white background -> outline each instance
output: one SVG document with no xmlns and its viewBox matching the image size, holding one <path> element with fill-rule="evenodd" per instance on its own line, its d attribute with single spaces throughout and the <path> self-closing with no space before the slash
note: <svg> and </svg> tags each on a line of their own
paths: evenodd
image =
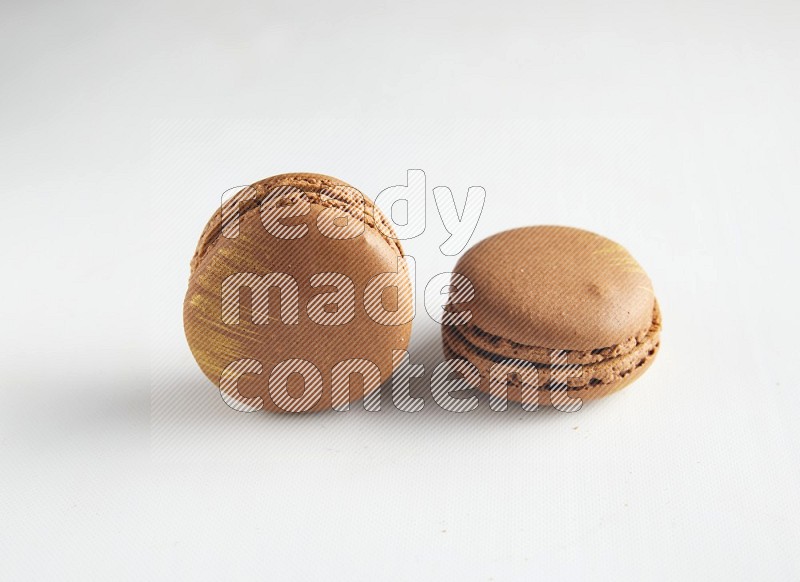
<svg viewBox="0 0 800 582">
<path fill-rule="evenodd" d="M 527 3 L 219 3 L 106 4 L 37 2 L 4 3 L 0 23 L 0 152 L 4 182 L 0 365 L 0 577 L 7 579 L 332 579 L 355 580 L 666 579 L 798 579 L 800 575 L 800 432 L 798 428 L 796 200 L 800 185 L 800 4 L 774 1 L 550 2 Z M 425 169 L 429 196 L 428 230 L 404 246 L 418 261 L 417 289 L 458 260 L 438 252 L 445 235 L 429 193 L 434 186 L 449 185 L 460 204 L 471 184 L 487 189 L 486 207 L 472 242 L 512 226 L 555 223 L 592 229 L 625 245 L 650 274 L 664 313 L 663 349 L 650 370 L 633 387 L 574 413 L 477 410 L 463 415 L 441 412 L 430 397 L 418 415 L 392 410 L 281 417 L 233 412 L 200 373 L 183 339 L 181 311 L 193 246 L 224 189 L 279 173 L 308 170 L 338 176 L 371 195 L 404 181 L 409 168 Z M 440 358 L 436 324 L 419 312 L 410 351 L 429 371 Z"/>
</svg>

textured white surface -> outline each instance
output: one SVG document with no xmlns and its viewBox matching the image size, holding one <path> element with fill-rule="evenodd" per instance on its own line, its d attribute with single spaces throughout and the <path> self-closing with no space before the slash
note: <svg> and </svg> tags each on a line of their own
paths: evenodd
<svg viewBox="0 0 800 582">
<path fill-rule="evenodd" d="M 800 577 L 800 432 L 795 340 L 798 325 L 795 222 L 800 173 L 800 9 L 789 2 L 548 2 L 535 5 L 447 3 L 308 5 L 226 3 L 217 7 L 192 3 L 116 8 L 92 4 L 4 6 L 0 21 L 2 156 L 7 195 L 2 215 L 3 263 L 0 416 L 0 568 L 9 579 L 112 577 L 116 579 L 533 579 L 795 579 Z M 464 414 L 443 413 L 428 395 L 420 413 L 350 411 L 309 417 L 250 415 L 230 411 L 197 369 L 182 335 L 181 308 L 193 245 L 224 189 L 285 171 L 313 171 L 335 175 L 371 194 L 404 181 L 409 168 L 426 170 L 429 228 L 404 246 L 417 260 L 418 313 L 410 352 L 430 372 L 440 357 L 436 325 L 423 313 L 423 284 L 456 263 L 437 249 L 445 237 L 430 191 L 448 185 L 460 201 L 473 184 L 487 189 L 486 206 L 472 242 L 504 228 L 529 224 L 566 224 L 594 230 L 625 245 L 649 272 L 663 309 L 663 349 L 650 371 L 630 389 L 574 413 L 475 410 Z"/>
</svg>

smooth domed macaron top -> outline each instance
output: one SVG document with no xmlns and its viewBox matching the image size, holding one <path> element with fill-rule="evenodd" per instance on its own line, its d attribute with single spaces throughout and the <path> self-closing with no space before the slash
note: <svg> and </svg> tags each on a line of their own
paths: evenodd
<svg viewBox="0 0 800 582">
<path fill-rule="evenodd" d="M 474 299 L 464 306 L 472 311 L 471 324 L 490 334 L 523 344 L 554 349 L 589 350 L 615 345 L 648 329 L 652 321 L 655 300 L 650 279 L 628 251 L 620 245 L 597 234 L 576 228 L 557 226 L 537 226 L 509 230 L 487 238 L 470 249 L 459 261 L 455 269 L 472 283 L 475 291 Z"/>
</svg>

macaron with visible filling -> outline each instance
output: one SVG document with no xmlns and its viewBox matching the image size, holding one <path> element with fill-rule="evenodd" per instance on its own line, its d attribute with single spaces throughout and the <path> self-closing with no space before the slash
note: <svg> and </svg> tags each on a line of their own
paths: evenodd
<svg viewBox="0 0 800 582">
<path fill-rule="evenodd" d="M 263 409 L 276 412 L 304 412 L 345 407 L 372 391 L 392 375 L 392 350 L 404 350 L 408 345 L 413 314 L 412 285 L 401 247 L 388 220 L 368 197 L 341 180 L 320 174 L 296 173 L 273 176 L 242 189 L 223 204 L 207 223 L 191 261 L 191 272 L 183 310 L 185 334 L 191 351 L 204 374 L 219 387 L 226 402 L 238 410 L 249 411 Z"/>
<path fill-rule="evenodd" d="M 661 315 L 649 277 L 624 247 L 597 234 L 574 228 L 558 226 L 536 226 L 509 230 L 487 238 L 468 250 L 456 265 L 454 272 L 466 278 L 475 290 L 472 299 L 458 306 L 459 297 L 463 300 L 463 285 L 454 274 L 449 312 L 469 311 L 468 321 L 458 325 L 442 325 L 443 342 L 446 357 L 466 359 L 477 367 L 481 376 L 480 389 L 490 394 L 501 386 L 507 389 L 507 399 L 517 402 L 528 402 L 535 391 L 539 405 L 551 403 L 543 394 L 593 399 L 613 393 L 634 381 L 651 365 L 660 346 Z M 536 370 L 534 380 L 530 375 L 508 372 L 511 360 L 522 370 Z"/>
</svg>

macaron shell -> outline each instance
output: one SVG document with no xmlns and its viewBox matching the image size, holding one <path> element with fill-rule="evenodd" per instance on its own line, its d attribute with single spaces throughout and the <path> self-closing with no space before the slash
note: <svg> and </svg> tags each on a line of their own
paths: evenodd
<svg viewBox="0 0 800 582">
<path fill-rule="evenodd" d="M 193 272 L 203 257 L 222 235 L 224 217 L 230 215 L 239 216 L 250 211 L 257 210 L 260 203 L 267 197 L 275 197 L 275 192 L 285 192 L 289 189 L 300 191 L 312 202 L 324 207 L 338 207 L 369 227 L 376 228 L 388 245 L 396 249 L 399 254 L 403 254 L 402 248 L 390 223 L 371 199 L 344 181 L 326 175 L 310 173 L 290 173 L 277 175 L 264 179 L 242 189 L 229 199 L 222 202 L 222 208 L 214 213 L 208 221 L 200 238 L 190 266 Z"/>
<path fill-rule="evenodd" d="M 627 356 L 588 366 L 581 366 L 578 373 L 573 376 L 565 375 L 559 377 L 567 388 L 565 392 L 569 397 L 590 400 L 607 396 L 627 386 L 637 379 L 650 367 L 660 347 L 660 341 L 657 335 Z M 446 358 L 465 359 L 475 366 L 481 375 L 479 389 L 486 394 L 491 394 L 491 370 L 499 362 L 487 354 L 477 352 L 454 333 L 454 328 L 443 328 L 443 349 Z M 537 367 L 538 403 L 542 406 L 551 405 L 553 370 L 547 367 Z M 523 402 L 522 390 L 518 382 L 509 379 L 507 386 L 507 397 L 510 402 Z"/>
<path fill-rule="evenodd" d="M 643 364 L 633 369 L 624 376 L 620 376 L 612 381 L 595 385 L 587 385 L 577 389 L 568 389 L 565 394 L 571 398 L 579 398 L 587 401 L 605 397 L 618 391 L 631 384 L 642 376 L 653 363 L 654 356 L 649 356 Z M 470 362 L 477 367 L 481 375 L 479 388 L 481 392 L 491 395 L 489 375 L 489 370 L 493 363 L 481 358 L 477 359 L 469 358 Z M 507 397 L 510 402 L 523 403 L 523 392 L 518 384 L 512 382 L 507 387 Z M 540 406 L 549 406 L 553 404 L 552 391 L 548 385 L 541 386 L 540 383 L 538 402 Z M 444 352 L 446 358 L 452 358 L 465 359 L 445 343 Z"/>
<path fill-rule="evenodd" d="M 650 279 L 631 255 L 620 245 L 599 235 L 575 228 L 556 226 L 539 226 L 509 230 L 485 239 L 473 247 L 459 260 L 454 271 L 463 275 L 472 283 L 476 294 L 468 306 L 472 314 L 471 324 L 492 335 L 521 344 L 543 348 L 586 351 L 614 346 L 626 341 L 650 327 L 654 306 L 654 295 Z"/>
<path fill-rule="evenodd" d="M 383 325 L 370 318 L 364 305 L 364 289 L 375 274 L 399 272 L 400 294 L 411 298 L 411 283 L 398 246 L 389 244 L 374 226 L 366 225 L 362 234 L 350 239 L 336 240 L 323 235 L 316 226 L 316 220 L 327 207 L 312 202 L 306 216 L 285 219 L 285 223 L 310 225 L 303 238 L 287 239 L 277 238 L 264 229 L 258 210 L 241 213 L 238 234 L 235 238 L 206 236 L 220 226 L 219 221 L 207 227 L 198 249 L 184 304 L 184 326 L 190 348 L 205 375 L 218 386 L 225 368 L 238 359 L 255 359 L 263 365 L 261 374 L 242 375 L 236 389 L 243 398 L 260 397 L 266 410 L 280 412 L 286 409 L 274 404 L 269 392 L 269 373 L 278 363 L 291 359 L 302 359 L 311 362 L 320 372 L 323 382 L 322 396 L 308 412 L 331 408 L 331 372 L 336 363 L 351 359 L 366 359 L 377 365 L 383 382 L 390 377 L 392 370 L 392 350 L 406 349 L 411 329 L 411 313 L 403 313 L 408 322 L 401 325 Z M 269 295 L 269 322 L 258 324 L 252 322 L 252 299 L 249 293 L 241 293 L 239 324 L 223 323 L 221 292 L 224 279 L 238 273 L 289 273 L 298 283 L 299 322 L 293 325 L 283 322 L 280 308 L 285 300 L 276 290 Z M 313 297 L 333 289 L 312 286 L 309 278 L 318 273 L 341 273 L 352 279 L 355 289 L 355 313 L 352 321 L 339 325 L 322 325 L 308 318 L 306 306 Z M 360 380 L 356 375 L 351 385 L 350 402 L 362 397 Z M 296 397 L 303 388 L 296 375 L 289 378 L 289 394 Z M 413 302 L 403 302 L 405 306 L 413 310 Z"/>
<path fill-rule="evenodd" d="M 551 360 L 554 349 L 527 345 L 489 334 L 481 330 L 476 326 L 467 324 L 457 326 L 457 331 L 464 341 L 470 344 L 478 351 L 495 354 L 501 354 L 506 358 L 514 358 L 541 364 L 549 364 Z M 615 345 L 602 348 L 581 351 L 577 350 L 566 350 L 561 352 L 564 364 L 578 364 L 583 365 L 592 364 L 627 355 L 634 351 L 644 343 L 651 343 L 653 333 L 661 329 L 661 317 L 658 303 L 655 302 L 651 327 Z"/>
<path fill-rule="evenodd" d="M 573 388 L 581 388 L 587 385 L 596 385 L 600 383 L 608 383 L 625 376 L 634 369 L 646 363 L 647 359 L 652 358 L 657 351 L 660 344 L 660 324 L 654 322 L 650 330 L 634 349 L 623 355 L 584 365 L 571 364 L 575 374 L 564 381 Z M 563 367 L 569 363 L 563 350 L 552 350 L 548 359 L 544 362 L 534 362 L 509 354 L 487 352 L 479 349 L 466 340 L 458 326 L 447 326 L 443 328 L 443 341 L 455 352 L 471 361 L 477 358 L 493 363 L 517 359 L 535 364 L 539 370 L 539 380 L 542 384 L 552 381 L 552 363 Z"/>
</svg>

